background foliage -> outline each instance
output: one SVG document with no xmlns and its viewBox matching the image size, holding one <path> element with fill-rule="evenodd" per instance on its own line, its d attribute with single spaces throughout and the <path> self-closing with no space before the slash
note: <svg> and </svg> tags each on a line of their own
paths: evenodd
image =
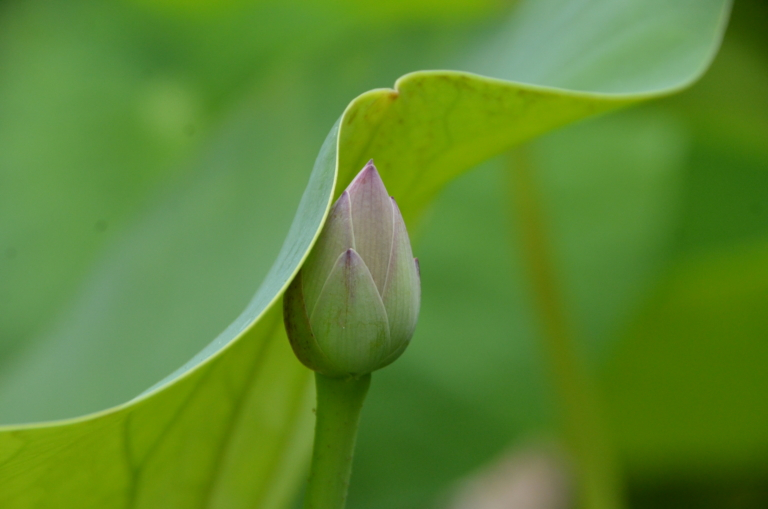
<svg viewBox="0 0 768 509">
<path fill-rule="evenodd" d="M 281 247 L 323 137 L 352 97 L 415 69 L 453 67 L 457 57 L 475 59 L 461 42 L 484 35 L 504 6 L 489 2 L 392 2 L 364 7 L 348 2 L 260 2 L 168 2 L 0 2 L 0 413 L 3 425 L 74 417 L 128 401 L 185 363 L 233 321 L 264 277 Z M 526 149 L 537 174 L 562 286 L 579 341 L 600 381 L 634 507 L 764 507 L 768 502 L 768 390 L 765 308 L 768 297 L 768 206 L 768 140 L 766 6 L 748 1 L 737 4 L 725 44 L 710 73 L 688 92 L 641 108 L 587 121 L 547 136 Z M 498 159 L 453 182 L 426 213 L 416 232 L 425 288 L 431 288 L 414 343 L 400 362 L 376 375 L 363 422 L 349 507 L 429 507 L 442 504 L 459 480 L 507 449 L 555 435 L 557 416 L 537 339 L 539 332 L 522 264 L 504 161 Z M 265 456 L 264 472 L 280 471 L 282 486 L 273 493 L 247 492 L 266 506 L 289 498 L 305 444 L 292 431 L 269 428 L 270 416 L 289 414 L 309 404 L 301 370 L 262 372 L 263 401 L 242 423 L 264 426 L 263 443 L 277 443 Z M 232 452 L 204 493 L 189 493 L 190 501 L 228 506 L 218 493 L 234 493 L 250 479 L 233 474 L 244 460 Z M 153 463 L 142 463 L 158 439 L 148 435 L 127 456 L 151 478 L 134 500 L 163 500 L 165 486 L 151 484 Z M 23 453 L 24 442 L 7 435 L 0 452 L 3 463 Z M 213 391 L 195 407 L 200 419 L 216 405 L 236 413 Z M 162 454 L 206 455 L 181 439 Z M 224 378 L 221 390 L 230 395 L 256 381 Z M 42 500 L 49 495 L 35 477 L 21 488 Z M 589 88 L 589 83 L 566 73 L 565 85 Z M 64 453 L 82 462 L 82 441 Z M 499 66 L 497 61 L 474 61 L 477 70 Z M 547 81 L 546 66 L 527 78 Z M 173 422 L 175 409 L 166 407 L 161 418 Z M 236 442 L 235 449 L 250 450 L 254 443 Z"/>
</svg>

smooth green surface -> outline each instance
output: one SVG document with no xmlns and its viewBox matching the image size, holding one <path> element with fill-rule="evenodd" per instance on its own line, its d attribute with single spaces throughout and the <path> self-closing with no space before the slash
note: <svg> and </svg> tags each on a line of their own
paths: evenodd
<svg viewBox="0 0 768 509">
<path fill-rule="evenodd" d="M 315 381 L 317 391 L 316 422 L 311 466 L 304 504 L 305 509 L 345 509 L 352 469 L 355 446 L 363 404 L 371 382 L 371 375 L 367 374 L 359 378 L 331 378 L 316 372 Z"/>
<path fill-rule="evenodd" d="M 631 467 L 644 477 L 656 476 L 658 470 L 695 477 L 713 469 L 723 471 L 729 463 L 741 464 L 746 475 L 758 477 L 766 472 L 764 460 L 768 442 L 765 429 L 768 419 L 768 397 L 762 388 L 768 387 L 768 374 L 764 368 L 768 353 L 768 345 L 764 339 L 766 321 L 764 304 L 768 298 L 768 249 L 762 240 L 715 250 L 705 255 L 687 255 L 676 264 L 657 290 L 658 295 L 633 325 L 609 365 L 607 386 L 616 429 L 621 430 L 625 456 L 632 458 Z M 653 424 L 647 419 L 661 419 Z"/>
<path fill-rule="evenodd" d="M 677 218 L 667 250 L 667 263 L 657 275 L 649 295 L 617 332 L 617 345 L 606 359 L 603 381 L 623 454 L 639 487 L 665 486 L 672 478 L 697 507 L 722 507 L 730 497 L 743 497 L 745 507 L 760 507 L 766 502 L 765 480 L 768 475 L 768 417 L 765 399 L 768 389 L 764 366 L 768 363 L 764 311 L 768 305 L 765 241 L 768 236 L 768 209 L 764 206 L 768 188 L 768 159 L 762 148 L 768 140 L 766 125 L 765 88 L 768 83 L 768 48 L 755 21 L 765 15 L 765 5 L 744 3 L 736 9 L 733 29 L 711 71 L 694 89 L 661 105 L 687 133 L 687 155 L 678 178 Z M 666 497 L 680 502 L 682 495 L 672 493 Z"/>
<path fill-rule="evenodd" d="M 2 59 L 16 71 L 4 73 L 0 85 L 1 135 L 3 149 L 3 356 L 0 377 L 0 414 L 6 422 L 42 421 L 113 408 L 75 420 L 4 428 L 0 438 L 0 500 L 2 507 L 248 507 L 278 507 L 287 499 L 306 456 L 310 421 L 307 373 L 291 356 L 274 302 L 306 253 L 332 196 L 335 152 L 323 151 L 281 256 L 277 252 L 308 167 L 322 134 L 362 80 L 319 70 L 314 59 L 359 38 L 333 39 L 335 32 L 355 24 L 319 8 L 296 23 L 295 12 L 266 4 L 256 14 L 213 17 L 210 30 L 200 35 L 201 20 L 182 21 L 134 8 L 10 4 L 4 6 Z M 397 89 L 366 92 L 350 104 L 340 122 L 339 187 L 344 185 L 369 157 L 375 157 L 392 194 L 398 196 L 406 219 L 416 219 L 443 184 L 488 157 L 570 121 L 633 102 L 642 97 L 593 95 L 509 83 L 456 72 L 419 72 L 398 80 Z M 715 50 L 725 21 L 726 3 L 682 3 L 695 11 L 693 30 L 681 30 L 669 44 L 653 48 L 670 87 L 682 86 L 702 72 Z M 570 51 L 579 47 L 546 13 L 556 2 L 524 10 L 515 23 L 558 35 L 548 41 Z M 135 19 L 143 22 L 142 45 L 171 33 L 181 41 L 193 34 L 203 42 L 169 47 L 148 61 L 142 60 L 140 45 L 124 34 Z M 227 36 L 254 19 L 275 19 L 250 48 L 227 42 Z M 187 365 L 140 398 L 116 407 L 174 370 L 230 322 L 234 323 Z M 617 33 L 641 21 L 636 2 L 625 4 L 633 15 L 597 17 Z M 221 51 L 232 57 L 231 68 L 256 59 L 270 72 L 222 71 Z M 620 62 L 646 57 L 647 45 L 619 46 Z M 265 276 L 266 280 L 242 317 L 232 322 L 236 308 Z M 450 44 L 434 60 L 414 58 L 419 69 L 444 65 Z M 599 77 L 607 83 L 624 72 L 608 62 Z M 221 104 L 253 80 L 244 100 Z M 509 47 L 509 58 L 531 51 L 529 47 Z M 556 86 L 566 82 L 550 76 L 535 83 Z M 393 48 L 371 42 L 373 56 Z M 571 80 L 579 91 L 602 90 L 594 82 L 584 87 Z M 188 144 L 188 137 L 206 135 L 202 146 Z M 586 52 L 594 41 L 575 38 Z M 665 18 L 663 5 L 652 18 Z M 336 87 L 349 95 L 333 97 Z M 81 77 L 94 76 L 85 87 Z M 56 84 L 41 90 L 40 82 Z"/>
</svg>

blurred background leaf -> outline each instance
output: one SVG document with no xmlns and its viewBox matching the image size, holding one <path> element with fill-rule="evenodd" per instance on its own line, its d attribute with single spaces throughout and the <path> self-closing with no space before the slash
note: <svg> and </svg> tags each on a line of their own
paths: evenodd
<svg viewBox="0 0 768 509">
<path fill-rule="evenodd" d="M 562 68 L 574 55 L 555 54 L 550 67 L 520 60 L 535 46 L 546 52 L 547 33 L 515 31 L 521 50 L 503 73 L 496 58 L 479 59 L 463 42 L 497 30 L 504 6 L 489 2 L 398 2 L 362 7 L 354 2 L 168 2 L 153 3 L 7 2 L 0 4 L 0 309 L 0 412 L 4 423 L 71 417 L 127 401 L 187 361 L 238 315 L 276 257 L 323 136 L 351 97 L 415 69 L 451 67 L 462 54 L 467 69 L 550 85 L 610 91 L 664 87 L 663 76 L 647 74 L 643 66 L 627 66 L 621 80 L 598 86 L 601 67 L 617 63 L 609 51 L 590 55 L 594 68 Z M 745 4 L 732 41 L 706 81 L 678 99 L 560 131 L 532 147 L 570 308 L 593 366 L 606 373 L 606 390 L 635 500 L 657 507 L 663 499 L 714 500 L 695 493 L 700 485 L 730 501 L 735 486 L 745 492 L 738 507 L 760 507 L 765 461 L 764 413 L 758 413 L 760 378 L 760 279 L 740 274 L 739 266 L 760 266 L 760 246 L 730 260 L 728 245 L 759 240 L 764 231 L 765 108 L 764 43 L 760 38 L 762 6 Z M 459 179 L 428 212 L 418 250 L 433 297 L 426 299 L 417 339 L 402 361 L 379 374 L 364 418 L 350 507 L 429 507 L 445 497 L 454 481 L 526 437 L 551 434 L 555 419 L 508 209 L 504 170 L 497 161 Z M 703 316 L 725 327 L 721 315 L 743 333 L 726 377 L 743 376 L 733 386 L 744 398 L 719 397 L 736 411 L 686 424 L 699 429 L 691 440 L 675 441 L 681 400 L 699 408 L 708 391 L 650 399 L 672 382 L 682 389 L 721 355 L 715 334 L 696 367 L 678 371 L 687 350 L 704 336 L 687 325 Z M 266 379 L 254 390 L 266 410 L 287 401 L 283 416 L 307 405 L 300 371 L 288 371 L 280 383 Z M 614 20 L 611 9 L 598 9 L 579 21 L 571 42 L 615 40 L 628 45 L 643 34 L 593 31 L 601 20 Z M 231 455 L 210 500 L 225 507 L 247 478 L 237 476 L 238 455 Z M 712 300 L 685 314 L 687 286 L 708 284 L 708 263 L 723 265 Z M 279 505 L 300 472 L 276 474 L 284 486 L 260 500 Z M 712 310 L 728 308 L 730 295 L 750 302 L 752 318 Z M 164 498 L 163 484 L 149 485 L 136 502 L 182 503 Z M 201 419 L 216 406 L 204 397 L 188 419 Z M 259 424 L 278 418 L 266 411 L 245 416 L 241 422 Z M 9 439 L 0 460 L 11 458 L 23 447 Z M 267 377 L 291 362 L 278 351 Z M 47 496 L 34 482 L 25 488 L 41 501 Z M 263 443 L 235 442 L 248 451 L 268 446 Z M 739 484 L 731 480 L 748 470 L 753 480 Z M 83 500 L 81 506 L 104 507 L 105 500 Z M 68 449 L 75 457 L 84 450 L 77 440 Z M 288 441 L 290 430 L 266 438 Z M 299 440 L 295 459 L 285 465 L 302 464 Z M 509 44 L 496 35 L 482 44 Z M 162 399 L 149 410 L 161 415 Z"/>
</svg>

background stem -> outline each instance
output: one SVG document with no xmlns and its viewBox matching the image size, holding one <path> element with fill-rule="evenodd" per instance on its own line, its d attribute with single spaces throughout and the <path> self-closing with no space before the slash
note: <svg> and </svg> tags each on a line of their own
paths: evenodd
<svg viewBox="0 0 768 509">
<path fill-rule="evenodd" d="M 309 481 L 305 502 L 305 509 L 343 509 L 346 502 L 355 444 L 362 405 L 370 384 L 370 374 L 358 378 L 342 379 L 332 378 L 316 373 L 317 400 L 315 438 Z"/>
<path fill-rule="evenodd" d="M 589 509 L 618 509 L 623 508 L 622 483 L 612 442 L 602 411 L 596 387 L 577 348 L 558 284 L 548 233 L 542 211 L 540 197 L 527 151 L 523 148 L 510 153 L 508 160 L 510 187 L 523 255 L 523 262 L 527 270 L 540 323 L 545 356 L 548 362 L 560 408 L 567 442 L 575 465 L 579 491 L 580 506 Z"/>
</svg>

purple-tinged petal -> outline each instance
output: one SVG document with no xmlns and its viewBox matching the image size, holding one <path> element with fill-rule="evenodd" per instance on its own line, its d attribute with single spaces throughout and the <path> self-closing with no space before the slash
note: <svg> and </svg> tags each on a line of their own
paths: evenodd
<svg viewBox="0 0 768 509">
<path fill-rule="evenodd" d="M 304 296 L 307 309 L 310 314 L 316 305 L 318 297 L 340 254 L 351 248 L 355 248 L 351 219 L 349 194 L 345 191 L 339 198 L 334 205 L 319 238 L 302 269 L 305 275 L 303 285 Z"/>
<path fill-rule="evenodd" d="M 374 164 L 372 159 L 347 188 L 350 198 L 352 223 L 355 242 L 355 249 L 368 267 L 378 290 L 381 294 L 385 283 L 393 237 L 394 211 L 391 200 Z"/>
</svg>

